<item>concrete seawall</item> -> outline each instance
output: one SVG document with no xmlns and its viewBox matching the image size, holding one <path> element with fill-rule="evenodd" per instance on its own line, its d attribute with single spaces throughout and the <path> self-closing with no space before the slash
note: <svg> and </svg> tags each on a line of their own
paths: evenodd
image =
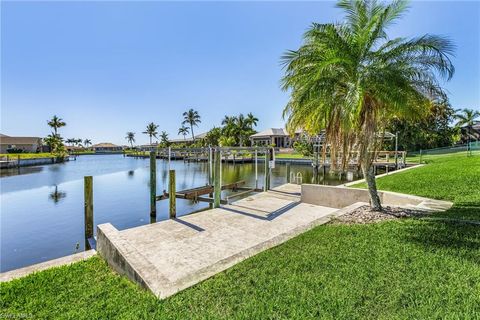
<svg viewBox="0 0 480 320">
<path fill-rule="evenodd" d="M 32 166 L 40 165 L 53 164 L 61 162 L 63 162 L 56 158 L 32 158 L 30 159 L 21 159 L 5 161 L 0 161 L 0 169 L 6 169 L 19 167 Z M 63 161 L 68 161 L 69 159 L 67 156 Z"/>
</svg>

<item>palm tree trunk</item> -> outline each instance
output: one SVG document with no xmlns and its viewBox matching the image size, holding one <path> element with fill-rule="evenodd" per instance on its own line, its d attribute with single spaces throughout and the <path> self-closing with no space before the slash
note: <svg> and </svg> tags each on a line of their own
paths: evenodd
<svg viewBox="0 0 480 320">
<path fill-rule="evenodd" d="M 193 125 L 191 123 L 191 128 L 192 138 L 193 142 L 195 142 L 195 138 L 193 129 Z"/>
<path fill-rule="evenodd" d="M 150 145 L 152 145 L 152 136 L 150 135 L 149 137 L 150 141 Z"/>
<path fill-rule="evenodd" d="M 380 200 L 377 190 L 376 182 L 373 165 L 369 163 L 369 165 L 366 164 L 362 166 L 362 168 L 363 174 L 365 178 L 367 185 L 370 198 L 370 202 L 371 208 L 375 211 L 380 211 L 382 210 L 382 206 Z"/>
</svg>

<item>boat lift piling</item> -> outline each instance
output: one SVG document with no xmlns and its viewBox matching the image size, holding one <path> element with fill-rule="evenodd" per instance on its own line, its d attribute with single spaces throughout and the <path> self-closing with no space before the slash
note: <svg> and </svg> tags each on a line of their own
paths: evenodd
<svg viewBox="0 0 480 320">
<path fill-rule="evenodd" d="M 168 193 L 164 190 L 162 195 L 156 196 L 156 164 L 155 166 L 156 153 L 151 152 L 150 157 L 151 162 L 150 171 L 151 212 L 152 216 L 156 216 L 156 201 L 169 199 L 169 218 L 176 218 L 176 199 L 187 199 L 196 202 L 205 202 L 209 203 L 211 207 L 219 208 L 221 204 L 226 204 L 231 199 L 252 192 L 266 191 L 270 190 L 272 162 L 274 158 L 274 152 L 273 148 L 243 147 L 238 148 L 232 147 L 210 147 L 208 148 L 200 148 L 182 149 L 183 154 L 190 154 L 189 158 L 192 159 L 192 155 L 197 159 L 207 159 L 207 185 L 185 190 L 177 191 L 175 187 L 175 170 L 171 170 L 172 149 L 168 147 L 168 166 L 169 170 Z M 244 187 L 245 181 L 241 180 L 233 183 L 222 184 L 222 162 L 228 162 L 230 154 L 240 154 L 244 158 L 242 152 L 254 152 L 255 157 L 254 161 L 255 165 L 255 187 Z M 258 189 L 258 152 L 265 153 L 265 166 L 264 185 L 262 189 Z M 221 196 L 222 190 L 228 190 L 236 192 L 235 194 L 228 196 L 225 201 Z M 161 151 L 164 155 L 167 150 Z"/>
</svg>

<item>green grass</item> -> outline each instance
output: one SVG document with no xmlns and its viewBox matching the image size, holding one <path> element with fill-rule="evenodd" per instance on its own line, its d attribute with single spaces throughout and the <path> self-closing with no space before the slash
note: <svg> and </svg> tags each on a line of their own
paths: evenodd
<svg viewBox="0 0 480 320">
<path fill-rule="evenodd" d="M 312 159 L 312 157 L 305 156 L 301 154 L 295 153 L 279 153 L 275 155 L 276 158 L 287 159 Z"/>
<path fill-rule="evenodd" d="M 7 157 L 12 160 L 16 160 L 20 155 L 20 159 L 24 159 L 41 158 L 51 158 L 55 157 L 55 155 L 51 153 L 11 153 L 7 154 L 0 154 L 0 157 Z"/>
<path fill-rule="evenodd" d="M 426 165 L 421 167 L 404 172 L 383 177 L 377 180 L 377 187 L 382 190 L 392 191 L 417 195 L 437 199 L 446 200 L 454 202 L 454 208 L 438 215 L 447 217 L 467 219 L 480 220 L 480 155 L 467 156 L 465 152 L 453 155 L 433 156 L 426 160 Z M 365 183 L 354 186 L 365 188 Z"/>
<path fill-rule="evenodd" d="M 405 220 L 371 225 L 354 226 L 330 225 L 314 229 L 280 246 L 260 254 L 214 277 L 163 301 L 159 301 L 124 278 L 114 274 L 102 260 L 96 257 L 71 266 L 52 269 L 1 285 L 3 313 L 30 314 L 35 318 L 105 319 L 110 318 L 136 319 L 159 318 L 225 318 L 260 319 L 271 318 L 302 319 L 306 318 L 347 319 L 470 318 L 480 313 L 480 241 L 478 227 L 446 223 Z"/>
<path fill-rule="evenodd" d="M 114 272 L 98 257 L 68 266 L 48 270 L 6 283 L 1 284 L 1 314 L 30 315 L 34 318 L 95 319 L 191 319 L 233 319 L 319 319 L 474 319 L 480 314 L 480 226 L 444 221 L 431 221 L 416 219 L 404 219 L 368 225 L 343 225 L 331 224 L 318 227 L 279 246 L 259 254 L 199 284 L 165 300 L 161 301 Z M 380 188 L 452 200 L 456 203 L 451 212 L 468 217 L 479 211 L 480 158 L 439 159 L 423 167 L 379 179 Z"/>
</svg>

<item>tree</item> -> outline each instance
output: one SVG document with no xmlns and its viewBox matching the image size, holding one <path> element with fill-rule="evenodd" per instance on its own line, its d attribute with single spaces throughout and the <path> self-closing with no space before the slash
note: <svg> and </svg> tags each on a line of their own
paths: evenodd
<svg viewBox="0 0 480 320">
<path fill-rule="evenodd" d="M 55 115 L 54 115 L 51 120 L 47 121 L 48 125 L 54 130 L 54 134 L 57 135 L 57 132 L 58 128 L 66 126 L 66 123 L 60 118 Z"/>
<path fill-rule="evenodd" d="M 63 139 L 60 135 L 53 133 L 43 139 L 45 144 L 50 147 L 50 152 L 56 156 L 57 158 L 61 159 L 67 155 L 67 153 L 65 147 L 63 143 Z"/>
<path fill-rule="evenodd" d="M 219 145 L 219 141 L 222 135 L 222 131 L 221 128 L 215 127 L 214 127 L 206 134 L 205 138 L 205 142 L 208 147 L 208 145 L 213 146 L 217 146 Z"/>
<path fill-rule="evenodd" d="M 90 139 L 85 139 L 83 142 L 84 146 L 87 148 L 92 145 L 92 143 Z"/>
<path fill-rule="evenodd" d="M 454 119 L 454 110 L 447 101 L 439 103 L 431 103 L 425 116 L 415 120 L 403 119 L 395 118 L 390 120 L 386 127 L 386 130 L 393 133 L 398 133 L 398 144 L 399 150 L 412 151 L 450 146 L 455 143 L 458 135 L 458 129 L 450 125 Z M 392 151 L 394 147 L 393 141 L 389 147 Z"/>
<path fill-rule="evenodd" d="M 459 109 L 455 111 L 457 112 L 455 116 L 458 121 L 456 125 L 460 127 L 465 126 L 472 126 L 475 124 L 475 120 L 480 117 L 480 111 L 475 110 L 466 108 L 462 109 Z"/>
<path fill-rule="evenodd" d="M 72 146 L 76 143 L 76 139 L 72 138 L 70 138 L 65 141 L 65 142 L 71 146 Z"/>
<path fill-rule="evenodd" d="M 178 134 L 181 135 L 179 134 L 183 135 L 184 139 L 185 141 L 186 139 L 186 134 L 187 136 L 189 132 L 189 128 L 184 126 L 182 123 L 181 129 L 180 127 L 178 130 Z"/>
<path fill-rule="evenodd" d="M 470 132 L 471 128 L 474 124 L 476 119 L 480 117 L 480 112 L 472 109 L 465 108 L 463 109 L 456 110 L 457 114 L 455 116 L 458 121 L 456 125 L 456 126 L 460 128 L 464 126 L 468 127 L 467 128 L 467 143 L 470 143 Z"/>
<path fill-rule="evenodd" d="M 190 127 L 191 132 L 192 136 L 193 142 L 195 142 L 195 138 L 193 128 L 193 126 L 198 126 L 199 123 L 201 123 L 201 118 L 198 112 L 192 109 L 191 109 L 186 112 L 183 113 L 184 120 L 182 123 L 182 125 L 188 124 Z"/>
<path fill-rule="evenodd" d="M 257 124 L 258 120 L 251 112 L 249 113 L 248 113 L 246 118 L 246 122 L 250 128 L 252 131 L 254 126 L 255 127 Z"/>
<path fill-rule="evenodd" d="M 82 141 L 84 141 L 80 138 L 76 139 L 73 140 L 75 140 L 75 144 L 80 147 L 82 146 Z"/>
<path fill-rule="evenodd" d="M 168 135 L 166 131 L 162 131 L 160 137 L 160 143 L 162 147 L 168 147 L 169 145 L 170 144 Z"/>
<path fill-rule="evenodd" d="M 152 137 L 153 137 L 157 138 L 157 134 L 158 134 L 157 130 L 159 126 L 152 122 L 148 124 L 146 128 L 146 131 L 143 132 L 143 134 L 147 134 L 149 136 L 150 144 L 151 146 L 152 142 Z"/>
<path fill-rule="evenodd" d="M 131 145 L 131 149 L 133 149 L 133 144 L 135 141 L 135 133 L 133 132 L 127 132 L 126 135 L 125 139 L 126 139 L 129 144 Z"/>
<path fill-rule="evenodd" d="M 441 87 L 437 78 L 449 79 L 453 76 L 454 68 L 449 57 L 454 47 L 448 39 L 433 35 L 426 35 L 411 39 L 399 38 L 389 39 L 386 32 L 387 28 L 406 12 L 407 2 L 403 0 L 394 1 L 389 4 L 372 0 L 340 0 L 336 5 L 347 13 L 345 23 L 327 24 L 313 23 L 304 36 L 304 42 L 298 50 L 286 52 L 282 58 L 285 68 L 285 74 L 282 80 L 282 89 L 291 91 L 289 101 L 284 110 L 284 116 L 288 118 L 287 127 L 291 133 L 294 129 L 303 129 L 313 135 L 324 129 L 326 134 L 326 142 L 323 147 L 329 146 L 332 166 L 340 165 L 345 170 L 353 150 L 357 151 L 357 159 L 367 183 L 372 210 L 382 210 L 372 165 L 374 154 L 381 142 L 378 135 L 392 118 L 412 119 L 424 114 L 431 102 L 445 99 L 446 95 Z"/>
</svg>

